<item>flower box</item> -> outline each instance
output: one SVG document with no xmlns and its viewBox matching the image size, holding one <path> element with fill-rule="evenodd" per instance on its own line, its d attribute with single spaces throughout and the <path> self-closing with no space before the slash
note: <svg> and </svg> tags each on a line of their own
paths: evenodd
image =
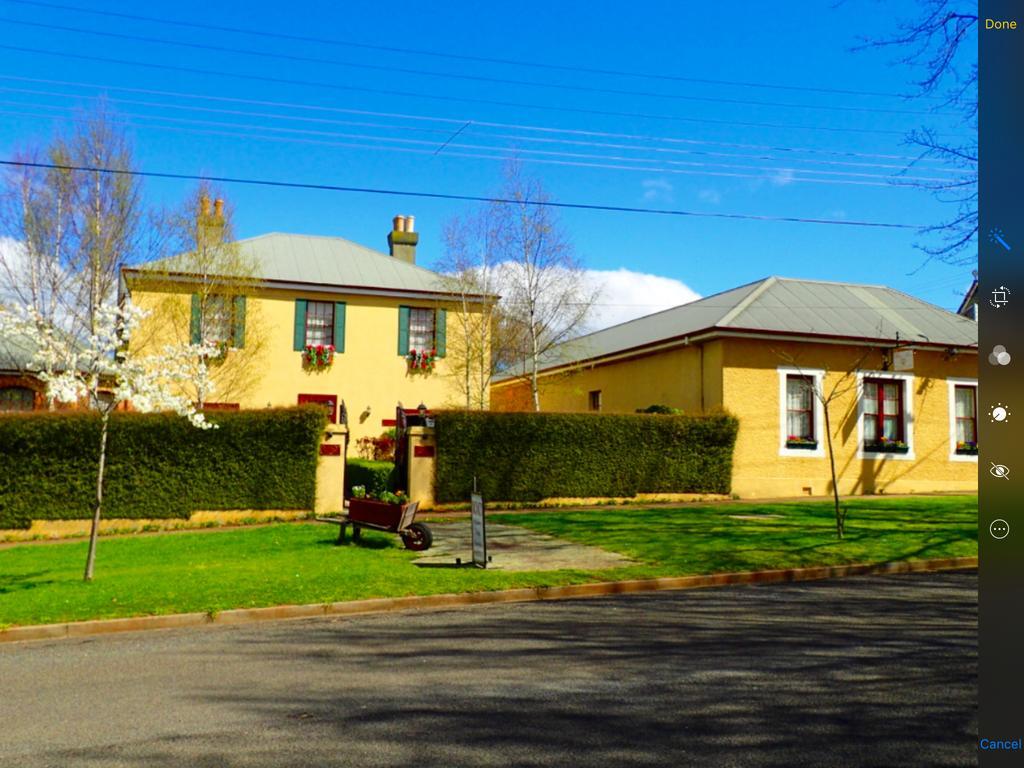
<svg viewBox="0 0 1024 768">
<path fill-rule="evenodd" d="M 437 355 L 435 349 L 425 350 L 419 350 L 411 349 L 407 356 L 407 362 L 410 371 L 428 373 L 432 372 L 435 366 Z"/>
<path fill-rule="evenodd" d="M 967 443 L 957 443 L 955 453 L 957 455 L 978 456 L 978 448 L 977 443 L 965 442 Z"/>
<path fill-rule="evenodd" d="M 333 345 L 306 345 L 302 353 L 303 364 L 308 368 L 323 370 L 328 368 L 333 364 L 335 349 Z"/>
<path fill-rule="evenodd" d="M 883 441 L 881 442 L 864 443 L 864 452 L 895 454 L 907 454 L 910 446 L 905 443 L 894 441 Z"/>
<path fill-rule="evenodd" d="M 818 441 L 814 440 L 799 438 L 789 438 L 786 442 L 786 447 L 789 449 L 806 450 L 816 450 L 818 446 Z"/>
</svg>

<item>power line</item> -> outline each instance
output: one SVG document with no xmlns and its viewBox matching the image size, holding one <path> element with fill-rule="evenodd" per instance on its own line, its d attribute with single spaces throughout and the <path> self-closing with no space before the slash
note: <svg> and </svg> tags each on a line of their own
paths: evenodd
<svg viewBox="0 0 1024 768">
<path fill-rule="evenodd" d="M 0 79 L 84 88 L 96 88 L 105 90 L 221 102 L 257 105 L 320 112 L 381 117 L 459 125 L 469 122 L 476 128 L 503 128 L 547 134 L 559 134 L 647 141 L 674 144 L 720 146 L 755 150 L 818 154 L 845 157 L 859 157 L 898 160 L 918 160 L 916 156 L 885 153 L 873 153 L 767 144 L 757 144 L 613 132 L 488 121 L 472 118 L 454 118 L 357 109 L 289 102 L 266 100 L 131 87 L 99 83 L 91 83 L 0 74 Z M 685 121 L 744 126 L 820 130 L 834 130 L 822 127 L 709 120 L 680 118 Z M 837 131 L 854 131 L 862 133 L 880 133 L 906 135 L 898 131 L 877 131 L 850 129 L 833 129 Z"/>
<path fill-rule="evenodd" d="M 799 177 L 786 178 L 793 182 L 852 182 L 856 179 L 885 180 L 879 186 L 891 186 L 892 175 L 843 170 L 839 171 L 730 163 L 674 160 L 662 158 L 630 157 L 488 145 L 457 143 L 453 140 L 468 124 L 464 126 L 440 146 L 436 141 L 397 138 L 382 136 L 301 129 L 139 114 L 126 112 L 116 116 L 224 128 L 239 128 L 249 130 L 265 130 L 310 136 L 377 141 L 392 144 L 406 144 L 435 147 L 429 154 L 435 156 L 445 147 L 478 151 L 496 151 L 518 156 L 525 154 L 599 162 L 657 163 L 695 168 L 744 170 L 761 171 L 752 178 L 762 178 L 764 173 L 790 174 L 794 172 L 821 176 L 848 177 L 837 179 L 826 179 Z M 919 184 L 927 182 L 947 182 L 948 179 L 924 176 L 901 176 L 900 181 L 909 184 Z M 0 105 L 59 110 L 66 110 L 67 107 L 0 101 Z M 645 167 L 636 170 L 670 172 L 672 170 Z M 136 126 L 161 128 L 164 126 L 149 126 L 143 123 Z M 25 116 L 40 116 L 29 113 L 13 113 Z M 645 148 L 635 148 L 644 151 L 652 151 Z"/>
<path fill-rule="evenodd" d="M 534 104 L 519 102 L 371 88 L 321 81 L 315 81 L 248 74 L 123 59 L 41 49 L 22 46 L 0 45 L 0 49 L 65 58 L 210 76 L 223 77 L 284 85 L 322 88 L 331 90 L 428 99 L 452 103 L 470 103 L 568 113 L 677 122 L 714 123 L 763 127 L 792 128 L 838 132 L 889 134 L 904 136 L 906 131 L 859 128 L 839 128 L 820 126 L 805 126 L 694 118 L 669 115 Z"/>
<path fill-rule="evenodd" d="M 178 180 L 203 181 L 225 184 L 239 184 L 279 188 L 286 188 L 450 200 L 583 210 L 661 215 L 684 217 L 799 223 L 891 229 L 921 229 L 923 225 L 896 223 L 716 212 L 708 212 L 533 200 L 524 200 L 487 196 L 361 187 L 246 178 L 107 168 L 103 167 L 10 160 L 0 160 L 0 165 L 20 167 Z"/>
<path fill-rule="evenodd" d="M 362 43 L 351 41 L 246 28 L 211 24 L 88 8 L 78 6 L 32 0 L 1 0 L 9 3 L 68 11 L 97 16 L 147 22 L 193 29 L 200 29 L 307 43 L 314 43 L 367 50 L 417 55 L 452 60 L 518 66 L 551 71 L 575 72 L 610 76 L 638 78 L 671 82 L 680 82 L 805 92 L 907 99 L 906 94 L 809 86 L 800 86 L 747 81 L 689 77 L 656 73 L 586 67 L 577 65 L 562 65 L 495 57 L 488 57 L 437 51 Z M 923 96 L 918 98 L 941 101 L 943 97 Z"/>
<path fill-rule="evenodd" d="M 514 148 L 488 148 L 484 151 L 507 153 L 497 155 L 474 152 L 446 152 L 447 157 L 504 161 L 514 158 L 526 163 L 582 168 L 676 175 L 684 175 L 752 179 L 786 185 L 793 183 L 811 183 L 835 185 L 880 187 L 889 189 L 914 188 L 897 186 L 889 182 L 866 181 L 849 179 L 802 178 L 790 172 L 798 169 L 780 169 L 776 176 L 728 171 L 682 169 L 653 166 L 620 165 L 609 162 L 586 162 L 575 160 L 547 159 L 519 156 Z M 399 146 L 393 146 L 274 136 L 222 130 L 181 128 L 169 126 L 132 123 L 125 121 L 122 125 L 198 135 L 213 135 L 239 139 L 248 139 L 281 143 L 327 146 L 350 149 L 365 149 L 434 156 L 433 150 Z M 0 110 L 0 114 L 56 120 L 56 116 Z M 398 142 L 404 140 L 379 137 L 367 137 L 383 141 Z M 624 162 L 643 162 L 645 161 L 628 159 Z"/>
<path fill-rule="evenodd" d="M 449 73 L 414 68 L 362 63 L 342 60 L 240 48 L 211 44 L 172 40 L 167 38 L 104 31 L 70 26 L 0 17 L 0 21 L 23 26 L 117 39 L 233 54 L 305 63 L 322 64 L 368 70 L 508 85 L 536 87 L 590 93 L 696 102 L 794 109 L 808 109 L 841 112 L 945 116 L 956 116 L 955 113 L 945 113 L 928 110 L 910 110 L 870 107 L 803 104 L 663 93 L 514 79 L 456 73 Z"/>
<path fill-rule="evenodd" d="M 737 158 L 751 160 L 865 168 L 881 168 L 903 171 L 907 169 L 907 164 L 829 160 L 791 156 L 784 159 L 763 154 L 757 155 L 718 151 L 645 146 L 571 139 L 516 135 L 483 133 L 479 136 L 489 139 L 501 139 L 519 142 L 571 145 L 692 156 Z M 403 125 L 299 116 L 276 113 L 266 113 L 178 104 L 116 97 L 109 99 L 114 103 L 190 112 L 205 112 L 225 115 L 372 128 L 387 130 L 441 134 L 449 138 L 440 149 L 471 126 L 477 127 L 473 120 L 465 121 L 454 133 L 450 130 Z M 78 98 L 78 94 L 0 86 L 0 91 L 66 98 Z M 915 164 L 915 170 L 953 174 L 958 171 L 946 168 Z M 25 104 L 30 107 L 61 108 L 48 105 Z M 20 106 L 22 102 L 7 102 L 8 105 Z M 283 130 L 276 127 L 266 126 L 270 130 Z M 161 116 L 151 116 L 160 119 L 166 119 Z M 797 150 L 788 150 L 791 154 Z"/>
</svg>

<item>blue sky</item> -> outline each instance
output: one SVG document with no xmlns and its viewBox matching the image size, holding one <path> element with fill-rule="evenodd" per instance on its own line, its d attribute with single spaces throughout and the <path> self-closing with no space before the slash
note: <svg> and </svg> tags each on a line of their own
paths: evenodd
<svg viewBox="0 0 1024 768">
<path fill-rule="evenodd" d="M 0 156 L 48 138 L 73 112 L 102 92 L 130 125 L 139 166 L 145 170 L 463 194 L 492 194 L 501 182 L 501 158 L 514 151 L 561 202 L 929 225 L 953 213 L 925 193 L 887 183 L 911 151 L 900 137 L 918 125 L 962 136 L 954 118 L 928 113 L 934 103 L 879 95 L 907 93 L 914 73 L 892 62 L 893 51 L 850 52 L 861 36 L 883 36 L 916 10 L 915 2 L 680 2 L 360 3 L 94 3 L 66 0 L 81 7 L 370 45 L 595 69 L 784 86 L 771 88 L 567 71 L 255 36 L 105 16 L 0 0 Z M 686 298 L 685 285 L 704 295 L 770 275 L 888 284 L 952 309 L 970 280 L 970 268 L 922 263 L 915 231 L 565 210 L 561 218 L 587 268 L 619 275 L 605 301 L 634 316 Z M 337 235 L 383 250 L 392 215 L 414 214 L 421 234 L 418 262 L 429 267 L 441 255 L 444 220 L 468 209 L 462 202 L 240 186 L 224 188 L 236 211 L 236 231 L 243 237 L 274 231 Z M 81 29 L 272 53 L 276 58 L 84 34 Z M 186 197 L 189 181 L 145 181 L 150 202 L 171 205 Z M 102 62 L 12 49 L 4 45 L 137 63 Z M 28 26 L 14 21 L 74 27 L 76 31 Z M 941 178 L 942 169 L 921 169 L 914 173 Z M 208 70 L 186 73 L 142 64 Z M 633 279 L 633 271 L 671 280 Z M 297 61 L 287 56 L 335 61 Z"/>
</svg>

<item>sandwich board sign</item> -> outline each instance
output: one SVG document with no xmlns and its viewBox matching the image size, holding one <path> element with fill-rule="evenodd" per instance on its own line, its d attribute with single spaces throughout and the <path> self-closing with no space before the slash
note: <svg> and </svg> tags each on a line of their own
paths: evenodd
<svg viewBox="0 0 1024 768">
<path fill-rule="evenodd" d="M 471 498 L 471 521 L 472 543 L 472 560 L 475 567 L 486 568 L 488 561 L 486 539 L 486 527 L 483 497 L 478 493 L 472 493 Z"/>
</svg>

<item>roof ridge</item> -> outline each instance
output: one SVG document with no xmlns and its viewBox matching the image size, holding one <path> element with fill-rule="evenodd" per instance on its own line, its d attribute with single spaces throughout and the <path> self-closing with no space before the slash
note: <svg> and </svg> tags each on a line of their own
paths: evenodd
<svg viewBox="0 0 1024 768">
<path fill-rule="evenodd" d="M 714 326 L 727 326 L 746 309 L 771 286 L 779 282 L 779 278 L 775 276 L 771 276 L 759 282 L 760 284 L 716 322 Z"/>
</svg>

